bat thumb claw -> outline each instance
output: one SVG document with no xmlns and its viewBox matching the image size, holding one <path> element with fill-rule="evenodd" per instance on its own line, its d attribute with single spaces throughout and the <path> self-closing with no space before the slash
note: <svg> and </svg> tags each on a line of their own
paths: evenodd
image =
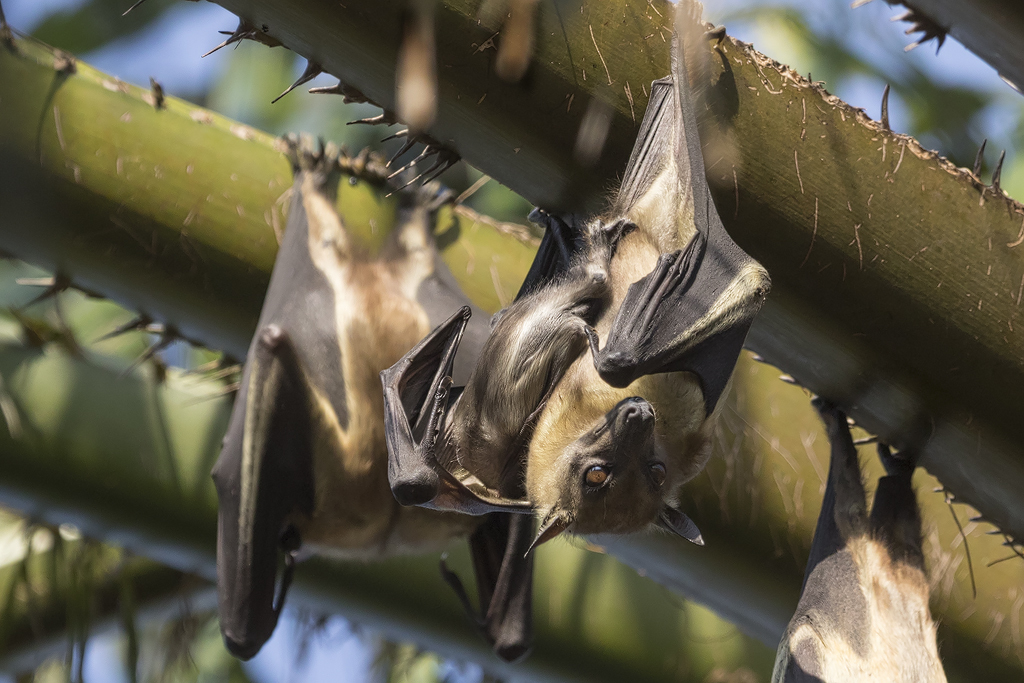
<svg viewBox="0 0 1024 683">
<path fill-rule="evenodd" d="M 392 484 L 392 493 L 399 504 L 403 506 L 418 506 L 431 502 L 437 495 L 439 486 L 437 476 L 432 472 L 425 472 L 418 476 L 413 476 Z"/>
</svg>

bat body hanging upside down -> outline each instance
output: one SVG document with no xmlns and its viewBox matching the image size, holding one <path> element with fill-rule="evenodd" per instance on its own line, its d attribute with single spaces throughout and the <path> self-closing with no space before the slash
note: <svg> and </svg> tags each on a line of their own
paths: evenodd
<svg viewBox="0 0 1024 683">
<path fill-rule="evenodd" d="M 434 326 L 468 303 L 439 257 L 432 236 L 435 212 L 445 198 L 424 188 L 400 193 L 397 225 L 379 258 L 369 259 L 353 245 L 333 205 L 340 174 L 336 149 L 319 150 L 308 140 L 287 139 L 295 175 L 290 213 L 221 454 L 213 472 L 219 498 L 218 577 L 220 624 L 228 649 L 241 658 L 253 657 L 275 628 L 296 559 L 313 552 L 343 558 L 371 559 L 398 553 L 442 549 L 452 538 L 472 534 L 470 542 L 482 594 L 494 600 L 491 631 L 505 635 L 506 654 L 520 656 L 530 644 L 529 580 L 511 593 L 496 585 L 513 525 L 504 517 L 480 518 L 399 506 L 388 485 L 383 399 L 378 374 L 400 358 Z M 463 359 L 454 373 L 467 377 L 488 330 L 483 322 L 465 331 Z M 529 577 L 530 565 L 521 559 L 514 568 Z"/>
<path fill-rule="evenodd" d="M 749 327 L 769 288 L 768 273 L 729 238 L 715 209 L 705 177 L 683 49 L 684 41 L 702 40 L 704 31 L 690 2 L 677 12 L 671 76 L 653 83 L 648 107 L 618 194 L 606 216 L 588 220 L 537 212 L 547 228 L 536 258 L 516 301 L 492 319 L 492 328 L 470 380 L 461 393 L 450 392 L 452 360 L 469 312 L 458 313 L 383 375 L 392 486 L 400 502 L 450 510 L 501 509 L 535 513 L 542 522 L 531 547 L 561 533 L 631 533 L 659 524 L 697 543 L 703 542 L 694 524 L 677 508 L 679 487 L 702 469 L 709 455 L 709 437 L 718 402 L 728 382 Z"/>
<path fill-rule="evenodd" d="M 868 514 L 859 464 L 845 414 L 824 400 L 813 401 L 823 420 L 831 445 L 831 461 L 826 490 L 814 537 L 799 604 L 779 647 L 772 679 L 774 683 L 857 683 L 863 681 L 891 681 L 895 683 L 944 683 L 946 679 L 937 650 L 936 628 L 929 611 L 929 590 L 923 559 L 920 514 L 911 482 L 917 458 L 906 452 L 894 456 L 884 444 L 877 450 L 888 475 L 879 480 L 872 508 Z"/>
</svg>

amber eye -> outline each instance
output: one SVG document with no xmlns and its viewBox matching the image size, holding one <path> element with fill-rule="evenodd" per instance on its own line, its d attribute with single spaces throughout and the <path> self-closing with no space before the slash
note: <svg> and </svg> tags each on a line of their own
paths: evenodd
<svg viewBox="0 0 1024 683">
<path fill-rule="evenodd" d="M 661 487 L 664 483 L 666 479 L 666 469 L 663 463 L 654 463 L 649 466 L 652 480 L 657 487 Z"/>
<path fill-rule="evenodd" d="M 588 468 L 585 474 L 585 480 L 587 485 L 591 487 L 598 487 L 605 483 L 609 475 L 608 467 L 600 466 L 593 466 Z"/>
</svg>

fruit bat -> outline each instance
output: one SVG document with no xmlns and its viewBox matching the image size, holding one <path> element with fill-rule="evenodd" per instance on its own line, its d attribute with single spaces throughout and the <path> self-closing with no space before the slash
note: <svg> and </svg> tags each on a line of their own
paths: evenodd
<svg viewBox="0 0 1024 683">
<path fill-rule="evenodd" d="M 286 141 L 295 176 L 287 224 L 220 455 L 213 472 L 219 500 L 217 563 L 220 625 L 229 651 L 243 659 L 253 657 L 274 630 L 298 559 L 315 552 L 336 557 L 372 559 L 399 553 L 440 549 L 452 538 L 468 534 L 481 595 L 486 597 L 485 631 L 500 644 L 499 655 L 520 656 L 531 639 L 529 580 L 510 586 L 503 576 L 529 574 L 531 567 L 514 548 L 529 531 L 518 517 L 495 516 L 485 519 L 398 506 L 389 487 L 383 403 L 378 373 L 398 361 L 432 326 L 469 305 L 436 251 L 431 231 L 436 210 L 448 195 L 422 189 L 400 192 L 396 228 L 378 258 L 367 258 L 351 241 L 334 207 L 339 177 L 338 152 L 331 146 L 324 150 L 292 137 Z M 488 330 L 480 316 L 477 323 L 463 326 L 461 359 L 454 364 L 454 377 L 467 377 Z"/>
<path fill-rule="evenodd" d="M 859 463 L 844 413 L 820 397 L 813 402 L 823 421 L 831 444 L 831 460 L 826 490 L 814 536 L 799 604 L 779 646 L 772 680 L 776 683 L 799 683 L 876 680 L 937 683 L 946 681 L 936 645 L 936 627 L 928 610 L 929 588 L 924 566 L 920 513 L 911 482 L 917 455 L 905 451 L 894 456 L 887 446 L 879 444 L 878 453 L 888 475 L 879 480 L 872 509 L 868 514 Z"/>
<path fill-rule="evenodd" d="M 390 483 L 400 503 L 473 513 L 494 509 L 535 513 L 542 520 L 531 547 L 561 533 L 631 533 L 657 524 L 701 544 L 697 527 L 678 509 L 678 488 L 702 469 L 709 455 L 709 436 L 719 400 L 729 380 L 748 329 L 769 288 L 768 273 L 729 238 L 716 211 L 707 185 L 683 50 L 685 41 L 701 41 L 704 32 L 690 2 L 677 12 L 671 76 L 652 83 L 649 103 L 621 185 L 608 213 L 590 219 L 536 212 L 534 217 L 547 225 L 538 253 L 515 302 L 492 319 L 490 333 L 465 388 L 453 392 L 452 361 L 470 311 L 464 310 L 436 329 L 397 364 L 384 373 Z"/>
</svg>

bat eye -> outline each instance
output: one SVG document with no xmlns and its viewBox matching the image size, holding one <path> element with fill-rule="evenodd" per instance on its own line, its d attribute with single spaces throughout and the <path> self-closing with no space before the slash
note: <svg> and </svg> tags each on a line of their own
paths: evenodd
<svg viewBox="0 0 1024 683">
<path fill-rule="evenodd" d="M 666 469 L 663 463 L 652 463 L 649 467 L 651 477 L 656 487 L 661 487 L 664 483 L 666 479 Z"/>
<path fill-rule="evenodd" d="M 606 467 L 597 465 L 588 468 L 585 474 L 585 481 L 588 487 L 598 487 L 604 484 L 607 480 L 609 476 L 609 469 Z"/>
</svg>

